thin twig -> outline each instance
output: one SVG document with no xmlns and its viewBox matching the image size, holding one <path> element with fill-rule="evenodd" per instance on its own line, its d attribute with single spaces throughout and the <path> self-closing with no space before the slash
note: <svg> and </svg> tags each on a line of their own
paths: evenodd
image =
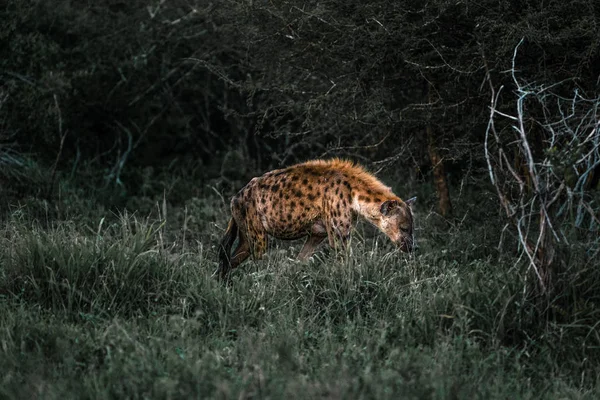
<svg viewBox="0 0 600 400">
<path fill-rule="evenodd" d="M 54 164 L 51 171 L 51 176 L 49 185 L 47 190 L 46 197 L 48 199 L 50 199 L 54 186 L 56 174 L 57 166 L 60 160 L 63 150 L 64 144 L 68 131 L 63 132 L 63 124 L 62 115 L 58 100 L 58 96 L 55 94 L 53 95 L 58 118 L 58 132 L 60 139 L 60 143 L 59 150 L 56 157 Z"/>
</svg>

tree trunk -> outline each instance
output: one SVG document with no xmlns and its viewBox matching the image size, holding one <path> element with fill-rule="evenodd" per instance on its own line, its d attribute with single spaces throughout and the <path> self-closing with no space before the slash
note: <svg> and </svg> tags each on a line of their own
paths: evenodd
<svg viewBox="0 0 600 400">
<path fill-rule="evenodd" d="M 430 160 L 432 166 L 434 182 L 438 198 L 438 210 L 441 215 L 446 218 L 451 216 L 452 212 L 452 206 L 449 193 L 449 189 L 442 157 L 440 156 L 433 132 L 432 122 L 428 122 L 426 129 L 428 152 Z M 426 84 L 427 98 L 431 105 L 433 101 L 429 84 Z"/>
</svg>

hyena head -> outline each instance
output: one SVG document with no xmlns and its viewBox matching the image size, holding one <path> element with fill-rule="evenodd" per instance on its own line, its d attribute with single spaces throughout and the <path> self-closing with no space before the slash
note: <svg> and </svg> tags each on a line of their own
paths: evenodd
<svg viewBox="0 0 600 400">
<path fill-rule="evenodd" d="M 406 201 L 402 202 L 395 200 L 388 200 L 382 203 L 380 208 L 381 216 L 379 227 L 403 252 L 411 252 L 414 248 L 415 243 L 414 239 L 412 205 L 416 201 L 416 196 Z"/>
</svg>

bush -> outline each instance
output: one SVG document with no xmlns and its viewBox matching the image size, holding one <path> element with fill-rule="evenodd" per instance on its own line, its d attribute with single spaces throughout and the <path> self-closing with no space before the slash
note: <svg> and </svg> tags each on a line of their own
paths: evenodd
<svg viewBox="0 0 600 400">
<path fill-rule="evenodd" d="M 518 89 L 514 115 L 497 110 L 497 95 L 492 88 L 492 104 L 486 140 L 486 154 L 491 182 L 495 187 L 499 202 L 506 215 L 512 234 L 516 237 L 520 252 L 536 283 L 538 292 L 551 298 L 567 289 L 556 286 L 565 283 L 573 289 L 580 275 L 576 270 L 586 271 L 595 263 L 600 251 L 600 193 L 598 185 L 600 174 L 600 131 L 599 118 L 600 98 L 586 99 L 577 90 L 568 98 L 558 93 L 566 83 L 547 86 L 522 83 L 513 64 L 511 72 Z M 592 280 L 585 290 L 594 300 L 600 295 L 600 289 Z M 508 124 L 499 123 L 507 129 L 497 127 L 497 119 L 508 120 Z M 502 131 L 510 129 L 514 134 L 508 135 Z"/>
</svg>

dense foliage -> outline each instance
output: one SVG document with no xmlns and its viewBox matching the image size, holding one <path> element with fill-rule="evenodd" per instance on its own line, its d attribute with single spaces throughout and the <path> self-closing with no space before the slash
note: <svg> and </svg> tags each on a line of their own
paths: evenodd
<svg viewBox="0 0 600 400">
<path fill-rule="evenodd" d="M 455 2 L 437 1 L 425 3 L 376 1 L 276 2 L 250 1 L 196 2 L 180 1 L 111 1 L 100 5 L 87 1 L 29 2 L 9 0 L 2 12 L 0 51 L 3 101 L 2 140 L 53 163 L 60 147 L 61 132 L 66 135 L 63 165 L 72 167 L 75 159 L 114 168 L 115 164 L 162 166 L 178 158 L 191 158 L 205 165 L 221 161 L 225 152 L 240 146 L 247 162 L 256 161 L 263 169 L 314 156 L 351 155 L 372 162 L 387 160 L 396 167 L 423 163 L 424 126 L 430 123 L 441 142 L 446 160 L 454 160 L 463 170 L 481 156 L 481 139 L 487 120 L 490 91 L 486 79 L 496 88 L 506 84 L 508 93 L 515 88 L 509 73 L 518 41 L 525 39 L 515 63 L 520 80 L 533 84 L 550 84 L 568 79 L 590 98 L 598 91 L 599 44 L 596 34 L 600 11 L 595 1 L 524 3 L 519 9 L 509 2 Z M 511 96 L 501 98 L 499 108 L 510 106 Z"/>
</svg>

